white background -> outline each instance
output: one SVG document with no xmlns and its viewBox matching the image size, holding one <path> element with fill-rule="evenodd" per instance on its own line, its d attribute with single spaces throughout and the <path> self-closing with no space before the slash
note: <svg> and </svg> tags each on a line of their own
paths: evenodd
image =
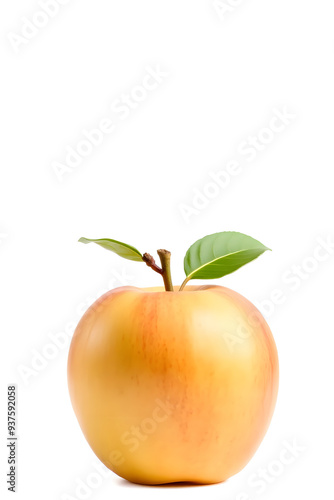
<svg viewBox="0 0 334 500">
<path fill-rule="evenodd" d="M 126 261 L 93 245 L 87 247 L 76 242 L 80 236 L 117 238 L 153 254 L 158 247 L 172 250 L 174 284 L 183 281 L 182 259 L 186 250 L 198 237 L 230 229 L 250 234 L 274 250 L 219 282 L 243 294 L 264 312 L 276 340 L 280 361 L 280 391 L 274 418 L 261 447 L 244 470 L 223 484 L 200 487 L 146 487 L 130 484 L 111 473 L 86 498 L 209 498 L 228 500 L 299 498 L 328 498 L 332 495 L 333 437 L 333 287 L 334 254 L 333 245 L 317 254 L 319 241 L 334 241 L 333 216 L 333 4 L 331 0 L 254 0 L 234 1 L 226 15 L 214 8 L 212 0 L 143 0 L 103 1 L 73 0 L 63 5 L 52 19 L 37 16 L 41 8 L 35 0 L 1 1 L 1 144 L 0 221 L 1 387 L 1 489 L 6 492 L 6 383 L 18 383 L 18 498 L 34 500 L 76 498 L 78 480 L 87 481 L 97 462 L 76 421 L 67 392 L 66 371 L 68 343 L 29 378 L 21 375 L 22 366 L 32 369 L 33 358 L 51 343 L 50 336 L 71 329 L 87 306 L 106 289 L 121 285 L 154 286 L 161 278 L 142 264 Z M 80 164 L 60 180 L 54 172 L 54 162 L 64 162 L 67 146 L 74 147 L 83 139 L 83 130 L 95 129 L 103 118 L 115 118 L 117 127 Z M 123 121 L 109 106 L 124 94 L 131 94 L 147 73 L 147 66 L 169 74 Z M 186 221 L 181 210 L 182 204 L 191 208 L 195 192 L 209 190 L 210 172 L 222 171 L 230 160 L 238 160 L 239 172 L 217 191 Z M 276 471 L 282 449 L 295 440 L 300 450 L 295 460 L 263 483 L 262 493 L 248 482 L 263 469 Z M 271 141 L 251 159 L 240 151 L 241 144 L 258 134 Z M 265 131 L 277 109 L 294 115 L 282 131 L 270 136 Z M 27 20 L 47 23 L 22 43 L 17 41 Z M 273 293 L 280 300 L 269 304 Z"/>
</svg>

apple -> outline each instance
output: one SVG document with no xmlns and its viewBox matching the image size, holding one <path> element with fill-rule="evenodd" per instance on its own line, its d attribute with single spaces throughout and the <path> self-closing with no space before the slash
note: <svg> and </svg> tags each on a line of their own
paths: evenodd
<svg viewBox="0 0 334 500">
<path fill-rule="evenodd" d="M 79 322 L 72 339 L 68 361 L 68 385 L 73 408 L 85 437 L 98 458 L 116 474 L 132 482 L 144 484 L 159 484 L 177 482 L 209 484 L 221 482 L 240 471 L 254 455 L 266 432 L 274 410 L 278 388 L 278 358 L 275 343 L 268 325 L 254 305 L 241 295 L 225 287 L 210 285 L 172 287 L 169 266 L 170 253 L 166 251 L 158 251 L 162 264 L 160 269 L 149 254 L 141 256 L 143 261 L 164 277 L 165 288 L 149 288 L 121 287 L 107 292 L 90 307 Z M 238 250 L 237 261 L 231 264 L 229 251 L 214 260 L 216 269 L 218 258 L 224 260 L 224 273 L 234 266 L 241 267 L 242 252 L 247 252 L 248 261 L 252 260 L 249 247 Z M 198 267 L 187 275 L 186 281 L 199 274 Z M 200 272 L 213 263 L 206 258 Z M 225 237 L 240 233 L 217 233 Z M 193 258 L 187 254 L 188 264 Z"/>
</svg>

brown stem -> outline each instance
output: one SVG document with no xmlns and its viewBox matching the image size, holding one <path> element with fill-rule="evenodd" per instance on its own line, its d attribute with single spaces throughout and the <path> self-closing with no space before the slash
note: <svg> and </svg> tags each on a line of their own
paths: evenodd
<svg viewBox="0 0 334 500">
<path fill-rule="evenodd" d="M 156 264 L 154 259 L 150 254 L 146 253 L 145 253 L 142 258 L 146 265 L 151 268 L 156 272 L 162 275 L 163 275 L 163 270 L 158 266 Z"/>
<path fill-rule="evenodd" d="M 166 250 L 160 249 L 161 250 L 157 250 L 161 263 L 162 269 L 162 274 L 166 291 L 174 291 L 172 282 L 170 266 L 171 253 L 170 252 Z"/>
</svg>

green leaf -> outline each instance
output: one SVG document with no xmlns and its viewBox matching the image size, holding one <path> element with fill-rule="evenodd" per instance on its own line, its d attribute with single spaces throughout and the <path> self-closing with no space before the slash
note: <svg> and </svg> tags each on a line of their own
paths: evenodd
<svg viewBox="0 0 334 500">
<path fill-rule="evenodd" d="M 188 250 L 184 259 L 184 269 L 187 277 L 186 282 L 192 279 L 213 279 L 220 278 L 231 273 L 260 256 L 264 252 L 269 249 L 258 241 L 244 234 L 236 232 L 222 232 L 207 236 L 195 242 Z"/>
<path fill-rule="evenodd" d="M 114 240 L 105 238 L 101 239 L 93 239 L 81 238 L 77 241 L 87 244 L 92 242 L 97 244 L 106 249 L 109 250 L 126 259 L 136 261 L 143 261 L 141 253 L 135 248 L 127 244 Z"/>
</svg>

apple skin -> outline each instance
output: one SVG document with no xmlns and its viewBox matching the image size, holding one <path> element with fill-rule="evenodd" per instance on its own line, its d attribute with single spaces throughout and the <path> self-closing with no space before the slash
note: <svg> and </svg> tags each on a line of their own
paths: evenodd
<svg viewBox="0 0 334 500">
<path fill-rule="evenodd" d="M 222 482 L 242 469 L 255 453 L 269 425 L 276 401 L 278 388 L 278 357 L 275 343 L 269 327 L 259 311 L 244 297 L 228 288 L 217 286 L 188 286 L 184 291 L 165 292 L 162 288 L 147 288 L 123 287 L 107 292 L 90 307 L 79 322 L 72 339 L 68 361 L 68 386 L 73 407 L 82 430 L 90 446 L 101 461 L 118 475 L 132 482 L 143 484 L 160 484 L 174 482 L 189 482 L 207 484 Z"/>
</svg>

